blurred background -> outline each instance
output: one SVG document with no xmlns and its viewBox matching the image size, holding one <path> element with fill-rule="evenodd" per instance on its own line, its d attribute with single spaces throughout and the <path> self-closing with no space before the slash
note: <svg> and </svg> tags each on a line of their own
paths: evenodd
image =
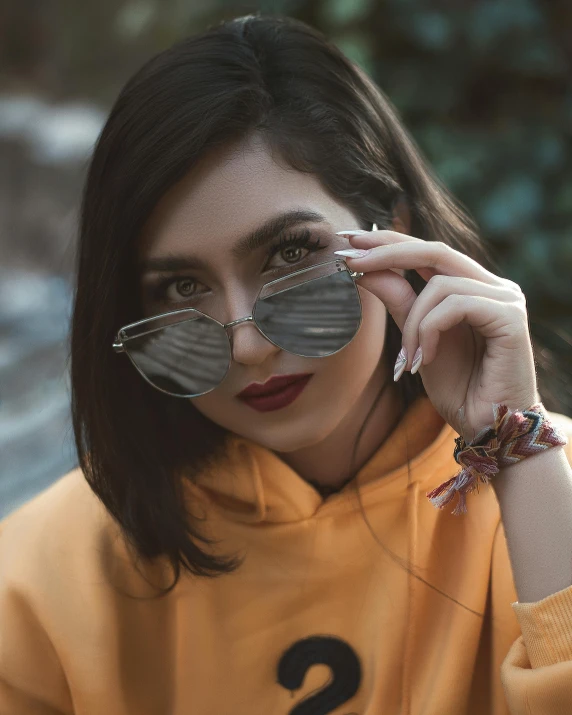
<svg viewBox="0 0 572 715">
<path fill-rule="evenodd" d="M 437 173 L 477 221 L 505 275 L 520 284 L 527 297 L 533 340 L 541 345 L 537 357 L 546 374 L 539 388 L 547 408 L 572 416 L 572 5 L 564 0 L 463 0 L 278 0 L 254 3 L 221 0 L 22 0 L 5 0 L 0 7 L 0 519 L 76 465 L 69 414 L 68 323 L 71 309 L 77 215 L 88 157 L 113 101 L 128 77 L 153 55 L 182 37 L 219 21 L 252 12 L 292 15 L 321 29 L 373 77 L 399 110 L 405 123 Z"/>
</svg>

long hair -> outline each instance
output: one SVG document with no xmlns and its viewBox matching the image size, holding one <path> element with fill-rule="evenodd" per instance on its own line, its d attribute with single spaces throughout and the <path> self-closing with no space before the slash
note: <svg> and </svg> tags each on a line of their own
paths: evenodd
<svg viewBox="0 0 572 715">
<path fill-rule="evenodd" d="M 411 234 L 422 239 L 443 241 L 490 269 L 494 265 L 470 216 L 432 172 L 389 101 L 375 84 L 317 30 L 290 18 L 248 16 L 227 22 L 179 42 L 153 57 L 131 77 L 118 96 L 95 146 L 82 197 L 76 288 L 71 340 L 71 377 L 73 426 L 80 467 L 93 491 L 121 527 L 126 540 L 143 560 L 166 556 L 174 569 L 176 586 L 182 567 L 192 575 L 213 577 L 233 571 L 242 561 L 235 555 L 216 557 L 200 546 L 209 542 L 183 507 L 182 481 L 176 478 L 183 468 L 190 479 L 224 450 L 228 432 L 202 415 L 189 401 L 176 400 L 149 387 L 126 360 L 118 358 L 110 348 L 118 328 L 141 317 L 134 254 L 139 234 L 155 205 L 209 150 L 258 131 L 293 168 L 316 175 L 326 189 L 358 215 L 361 228 L 390 227 L 394 201 L 404 195 L 411 211 Z M 404 412 L 424 390 L 420 376 L 406 372 L 398 383 Z M 396 357 L 401 345 L 401 332 L 389 314 L 384 353 Z M 404 275 L 418 294 L 427 283 L 413 270 Z"/>
</svg>

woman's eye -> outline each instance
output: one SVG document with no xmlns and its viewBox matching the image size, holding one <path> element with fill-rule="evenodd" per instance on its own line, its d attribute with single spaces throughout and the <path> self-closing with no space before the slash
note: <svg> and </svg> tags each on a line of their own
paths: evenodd
<svg viewBox="0 0 572 715">
<path fill-rule="evenodd" d="M 312 240 L 309 230 L 300 233 L 282 237 L 278 243 L 270 247 L 268 258 L 264 269 L 277 271 L 294 266 L 306 259 L 309 255 L 325 249 L 327 246 L 321 244 L 319 240 Z M 170 303 L 198 301 L 210 292 L 208 287 L 190 276 L 167 277 L 158 283 L 151 291 L 151 298 L 153 302 L 161 303 Z"/>
<path fill-rule="evenodd" d="M 197 289 L 198 282 L 194 279 L 189 277 L 185 277 L 175 279 L 169 278 L 159 283 L 153 292 L 153 299 L 157 301 L 163 301 L 174 302 L 182 300 L 188 300 L 200 297 L 201 293 Z"/>
<path fill-rule="evenodd" d="M 175 291 L 178 296 L 185 298 L 189 298 L 194 297 L 199 294 L 197 287 L 197 283 L 194 279 L 190 278 L 182 278 L 174 281 L 173 286 Z"/>
<path fill-rule="evenodd" d="M 297 263 L 304 258 L 310 253 L 310 249 L 305 249 L 298 246 L 288 246 L 277 251 L 272 258 L 272 259 L 278 256 L 289 265 Z M 272 267 L 281 267 L 279 266 L 269 266 Z M 303 254 L 305 250 L 306 255 Z"/>
<path fill-rule="evenodd" d="M 312 240 L 310 232 L 308 229 L 301 232 L 282 237 L 278 243 L 271 246 L 269 253 L 268 268 L 273 269 L 288 268 L 288 267 L 299 263 L 313 253 L 323 250 L 326 246 L 322 246 L 319 240 Z M 270 263 L 275 256 L 279 257 L 281 260 L 278 265 L 271 266 Z"/>
</svg>

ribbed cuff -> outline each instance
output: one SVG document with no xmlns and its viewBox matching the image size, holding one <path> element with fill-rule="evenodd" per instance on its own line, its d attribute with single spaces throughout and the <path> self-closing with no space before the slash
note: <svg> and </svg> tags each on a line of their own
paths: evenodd
<svg viewBox="0 0 572 715">
<path fill-rule="evenodd" d="M 523 638 L 531 665 L 533 669 L 561 662 L 572 661 L 572 585 L 539 601 L 530 603 L 522 603 L 516 602 L 511 604 L 521 628 Z"/>
</svg>

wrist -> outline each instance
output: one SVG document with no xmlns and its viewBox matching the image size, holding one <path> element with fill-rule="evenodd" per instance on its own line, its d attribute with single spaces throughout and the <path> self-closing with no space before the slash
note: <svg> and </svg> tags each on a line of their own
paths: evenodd
<svg viewBox="0 0 572 715">
<path fill-rule="evenodd" d="M 540 401 L 521 411 L 510 409 L 507 405 L 497 403 L 493 404 L 494 422 L 482 429 L 472 442 L 467 444 L 462 436 L 455 439 L 454 458 L 463 468 L 457 475 L 426 495 L 436 508 L 443 508 L 457 495 L 459 500 L 453 514 L 455 515 L 466 512 L 466 495 L 477 489 L 479 480 L 486 484 L 502 470 L 552 447 L 567 444 L 569 439 L 551 424 L 546 410 Z"/>
</svg>

